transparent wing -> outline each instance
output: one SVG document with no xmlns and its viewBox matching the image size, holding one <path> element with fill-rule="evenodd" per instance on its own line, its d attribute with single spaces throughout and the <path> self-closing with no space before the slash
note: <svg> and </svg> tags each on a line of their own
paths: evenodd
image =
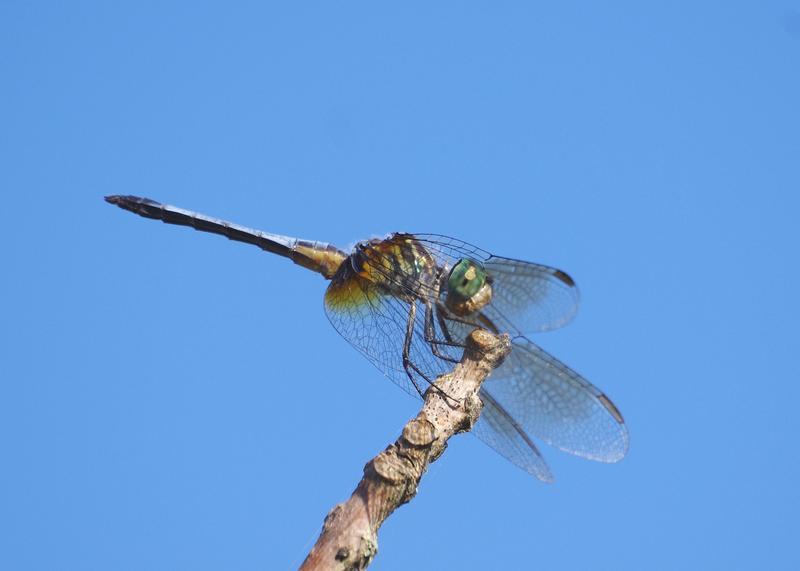
<svg viewBox="0 0 800 571">
<path fill-rule="evenodd" d="M 333 281 L 329 286 L 325 296 L 325 309 L 330 322 L 340 335 L 364 355 L 386 376 L 411 395 L 420 396 L 414 381 L 421 391 L 425 391 L 431 381 L 452 368 L 453 362 L 435 356 L 426 340 L 425 323 L 425 305 L 417 300 L 412 301 L 386 294 L 372 283 L 355 276 L 341 283 Z M 409 377 L 403 363 L 404 343 L 413 305 L 413 334 L 408 353 L 409 358 L 416 368 L 411 370 L 414 382 Z M 463 348 L 442 346 L 440 352 L 452 360 L 459 361 L 463 352 Z"/>
<path fill-rule="evenodd" d="M 625 456 L 629 443 L 628 431 L 620 412 L 607 396 L 581 376 L 526 338 L 520 337 L 513 340 L 511 354 L 487 381 L 486 386 L 497 400 L 526 432 L 562 450 L 584 458 L 605 462 L 617 462 Z"/>
<path fill-rule="evenodd" d="M 519 333 L 541 332 L 559 328 L 569 323 L 577 313 L 580 298 L 578 288 L 570 276 L 561 270 L 538 264 L 494 256 L 483 264 L 494 280 L 491 308 L 508 319 Z"/>
<path fill-rule="evenodd" d="M 493 255 L 475 246 L 450 237 L 428 234 L 415 234 L 414 237 L 428 249 L 442 267 L 450 268 L 461 258 L 472 258 L 482 263 L 493 280 L 492 287 L 493 291 L 492 302 L 486 312 L 493 312 L 490 318 L 503 323 L 505 329 L 520 334 L 552 330 L 567 324 L 575 317 L 579 304 L 579 291 L 573 279 L 563 271 L 544 265 Z"/>
<path fill-rule="evenodd" d="M 521 469 L 545 482 L 552 482 L 554 478 L 549 468 L 535 445 L 524 431 L 492 395 L 485 382 L 479 394 L 485 407 L 471 432 L 481 440 Z"/>
<path fill-rule="evenodd" d="M 580 375 L 525 337 L 521 336 L 512 340 L 512 350 L 502 365 L 496 369 L 483 385 L 514 420 L 525 432 L 571 454 L 598 461 L 613 462 L 620 460 L 627 452 L 629 441 L 627 428 L 618 409 L 604 393 Z M 474 327 L 445 317 L 443 321 L 448 335 L 456 341 L 464 339 Z"/>
</svg>

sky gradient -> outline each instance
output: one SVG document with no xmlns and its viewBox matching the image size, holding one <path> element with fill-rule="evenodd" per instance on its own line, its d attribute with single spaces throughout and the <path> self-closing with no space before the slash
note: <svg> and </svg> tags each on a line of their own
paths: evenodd
<svg viewBox="0 0 800 571">
<path fill-rule="evenodd" d="M 557 481 L 546 486 L 517 469 L 471 435 L 458 436 L 424 479 L 416 498 L 386 521 L 373 569 L 797 569 L 800 500 L 798 339 L 800 139 L 800 3 L 795 1 L 410 3 L 389 6 L 370 3 L 26 2 L 0 2 L 0 178 L 4 267 L 0 354 L 0 568 L 21 570 L 292 569 L 301 563 L 330 507 L 349 496 L 366 461 L 391 442 L 418 407 L 337 335 L 324 316 L 322 277 L 245 245 L 136 217 L 102 202 L 105 194 L 138 194 L 273 232 L 347 246 L 395 230 L 453 235 L 495 253 L 557 266 L 573 275 L 582 291 L 582 308 L 571 326 L 533 339 L 605 390 L 623 412 L 632 435 L 629 456 L 617 465 L 596 464 L 541 446 Z"/>
</svg>

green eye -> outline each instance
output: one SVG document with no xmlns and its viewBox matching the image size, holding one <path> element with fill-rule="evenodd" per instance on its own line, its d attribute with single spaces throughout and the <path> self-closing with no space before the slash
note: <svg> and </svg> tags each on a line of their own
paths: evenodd
<svg viewBox="0 0 800 571">
<path fill-rule="evenodd" d="M 455 264 L 450 273 L 448 281 L 448 287 L 449 293 L 461 299 L 470 299 L 479 291 L 486 281 L 486 273 L 483 267 L 478 263 L 469 259 L 461 259 Z"/>
</svg>

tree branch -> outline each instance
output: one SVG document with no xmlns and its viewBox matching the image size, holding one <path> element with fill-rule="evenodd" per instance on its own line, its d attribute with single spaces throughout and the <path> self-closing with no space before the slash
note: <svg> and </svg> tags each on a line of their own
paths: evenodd
<svg viewBox="0 0 800 571">
<path fill-rule="evenodd" d="M 396 508 L 412 499 L 416 493 L 418 485 L 429 464 L 439 458 L 446 448 L 448 439 L 456 433 L 469 431 L 477 420 L 483 406 L 478 396 L 479 387 L 492 371 L 499 366 L 510 351 L 510 343 L 507 335 L 498 336 L 477 328 L 469 335 L 462 359 L 451 372 L 439 377 L 433 384 L 440 389 L 426 391 L 423 407 L 417 416 L 406 424 L 399 439 L 365 465 L 363 478 L 349 499 L 333 508 L 326 518 L 320 536 L 301 567 L 301 571 L 345 571 L 365 569 L 377 553 L 377 532 L 382 523 Z"/>
</svg>

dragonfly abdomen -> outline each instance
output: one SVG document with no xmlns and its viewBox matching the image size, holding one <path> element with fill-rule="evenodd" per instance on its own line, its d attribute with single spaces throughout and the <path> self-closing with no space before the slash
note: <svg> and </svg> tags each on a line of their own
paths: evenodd
<svg viewBox="0 0 800 571">
<path fill-rule="evenodd" d="M 159 203 L 150 199 L 134 196 L 113 195 L 104 197 L 106 201 L 119 207 L 144 217 L 159 220 L 169 224 L 188 226 L 196 230 L 224 236 L 231 240 L 255 245 L 263 250 L 289 258 L 297 264 L 320 273 L 329 280 L 347 255 L 330 244 L 303 240 L 253 229 L 233 223 L 169 205 Z"/>
</svg>

